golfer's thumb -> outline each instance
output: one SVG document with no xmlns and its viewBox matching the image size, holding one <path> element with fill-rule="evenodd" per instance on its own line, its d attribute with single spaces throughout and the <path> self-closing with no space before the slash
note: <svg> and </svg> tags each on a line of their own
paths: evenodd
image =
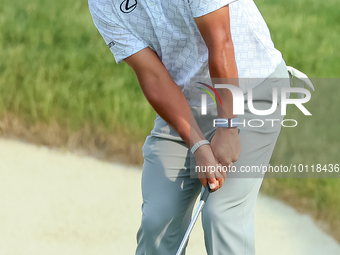
<svg viewBox="0 0 340 255">
<path fill-rule="evenodd" d="M 208 184 L 211 190 L 214 190 L 218 188 L 219 186 L 219 182 L 214 178 L 209 178 L 208 180 Z"/>
</svg>

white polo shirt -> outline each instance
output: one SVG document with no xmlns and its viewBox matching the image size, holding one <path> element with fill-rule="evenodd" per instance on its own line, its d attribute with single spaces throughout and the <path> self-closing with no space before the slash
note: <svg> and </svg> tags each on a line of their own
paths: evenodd
<svg viewBox="0 0 340 255">
<path fill-rule="evenodd" d="M 117 63 L 148 46 L 156 52 L 174 80 L 181 88 L 184 93 L 190 91 L 190 79 L 195 78 L 209 78 L 208 57 L 208 50 L 193 18 L 207 14 L 229 4 L 231 33 L 234 47 L 239 78 L 258 78 L 252 82 L 241 82 L 240 86 L 245 92 L 248 87 L 253 88 L 270 75 L 282 61 L 282 55 L 274 46 L 267 26 L 253 0 L 89 0 L 89 7 L 95 25 L 113 54 Z"/>
</svg>

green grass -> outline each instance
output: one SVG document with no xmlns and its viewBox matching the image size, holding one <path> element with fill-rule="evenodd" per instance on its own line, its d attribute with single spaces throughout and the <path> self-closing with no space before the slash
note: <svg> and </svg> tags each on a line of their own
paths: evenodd
<svg viewBox="0 0 340 255">
<path fill-rule="evenodd" d="M 103 126 L 108 130 L 114 130 L 125 129 L 142 137 L 151 129 L 155 114 L 144 98 L 132 70 L 126 65 L 115 65 L 113 57 L 93 25 L 86 4 L 82 1 L 24 1 L 17 0 L 0 2 L 0 56 L 2 60 L 0 64 L 0 112 L 8 111 L 23 117 L 30 123 L 38 121 L 48 122 L 53 118 L 68 128 L 75 130 L 80 129 L 86 123 Z"/>
<path fill-rule="evenodd" d="M 151 130 L 155 114 L 143 96 L 133 71 L 126 64 L 116 65 L 112 55 L 92 23 L 86 2 L 78 1 L 15 0 L 0 2 L 0 116 L 10 113 L 23 120 L 27 128 L 39 123 L 58 122 L 67 132 L 80 130 L 86 125 L 103 129 L 108 133 L 124 134 L 132 137 L 140 143 Z M 256 2 L 270 28 L 275 45 L 282 52 L 287 64 L 296 67 L 312 77 L 330 78 L 340 76 L 340 2 L 336 0 L 257 0 Z M 340 88 L 335 78 L 331 84 L 323 84 L 322 80 L 314 79 L 317 91 L 312 94 L 312 99 L 306 106 L 312 113 L 313 117 L 306 117 L 293 107 L 289 108 L 287 118 L 296 118 L 300 123 L 295 129 L 284 128 L 282 132 L 271 164 L 295 164 L 340 163 L 339 106 L 338 96 L 340 92 Z M 330 223 L 340 220 L 340 179 L 276 179 L 264 181 L 264 190 L 268 193 L 279 197 L 286 190 L 290 190 L 296 196 L 313 202 L 318 213 Z"/>
<path fill-rule="evenodd" d="M 272 37 L 276 47 L 281 51 L 288 65 L 292 65 L 300 70 L 304 71 L 311 77 L 340 77 L 339 71 L 340 69 L 340 54 L 339 50 L 340 44 L 340 2 L 336 0 L 322 1 L 324 0 L 287 0 L 283 1 L 277 0 L 257 0 L 255 1 L 264 17 L 271 31 Z"/>
</svg>

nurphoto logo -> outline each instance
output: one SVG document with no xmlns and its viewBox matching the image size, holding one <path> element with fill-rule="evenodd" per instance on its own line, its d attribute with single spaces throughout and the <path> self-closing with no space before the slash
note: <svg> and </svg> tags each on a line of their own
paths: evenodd
<svg viewBox="0 0 340 255">
<path fill-rule="evenodd" d="M 311 97 L 310 91 L 304 88 L 298 88 L 286 87 L 281 89 L 281 115 L 286 116 L 286 111 L 287 105 L 291 104 L 296 106 L 304 115 L 309 116 L 313 115 L 302 105 L 310 101 Z M 233 99 L 233 115 L 244 115 L 244 101 L 245 97 L 243 91 L 239 88 L 233 85 L 223 84 L 216 84 L 215 87 L 217 89 L 228 89 L 232 93 Z M 253 102 L 253 93 L 252 89 L 248 89 L 247 98 L 247 102 L 249 111 L 255 115 L 260 116 L 267 116 L 274 113 L 277 109 L 278 105 L 278 88 L 273 88 L 272 93 L 272 103 L 271 108 L 264 110 L 255 109 Z M 267 119 L 263 120 L 263 119 L 253 119 L 246 121 L 235 123 L 230 124 L 236 124 L 245 127 L 247 123 L 249 127 L 259 127 L 263 126 L 265 122 L 271 122 L 273 128 L 275 123 L 276 122 L 281 122 L 281 125 L 285 127 L 293 127 L 297 126 L 298 122 L 293 119 L 286 119 L 282 121 L 278 119 Z M 201 94 L 201 115 L 207 115 L 207 94 Z M 211 90 L 222 104 L 220 97 L 217 92 L 212 86 L 200 82 L 198 83 L 205 86 Z M 214 127 L 218 124 L 228 124 L 228 119 L 214 119 Z M 290 93 L 300 93 L 306 96 L 303 98 L 298 98 L 290 99 L 289 97 Z M 212 94 L 208 90 L 203 88 L 199 88 L 208 94 L 212 98 L 216 106 L 216 101 Z"/>
</svg>

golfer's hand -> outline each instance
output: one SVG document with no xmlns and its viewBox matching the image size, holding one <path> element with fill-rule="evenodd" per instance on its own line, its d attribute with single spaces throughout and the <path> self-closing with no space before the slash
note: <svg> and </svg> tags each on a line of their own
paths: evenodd
<svg viewBox="0 0 340 255">
<path fill-rule="evenodd" d="M 202 145 L 195 153 L 196 165 L 199 166 L 195 169 L 198 169 L 198 176 L 203 186 L 206 187 L 208 182 L 212 192 L 214 192 L 221 188 L 225 179 L 226 176 L 222 172 L 216 171 L 208 171 L 209 167 L 213 166 L 217 171 L 218 162 L 218 161 L 215 157 L 210 146 L 211 145 Z M 199 171 L 202 170 L 204 171 Z"/>
<path fill-rule="evenodd" d="M 227 167 L 232 163 L 236 162 L 240 156 L 241 152 L 241 145 L 240 138 L 238 134 L 238 128 L 217 128 L 216 132 L 211 142 L 211 147 L 214 155 L 220 164 Z"/>
</svg>

